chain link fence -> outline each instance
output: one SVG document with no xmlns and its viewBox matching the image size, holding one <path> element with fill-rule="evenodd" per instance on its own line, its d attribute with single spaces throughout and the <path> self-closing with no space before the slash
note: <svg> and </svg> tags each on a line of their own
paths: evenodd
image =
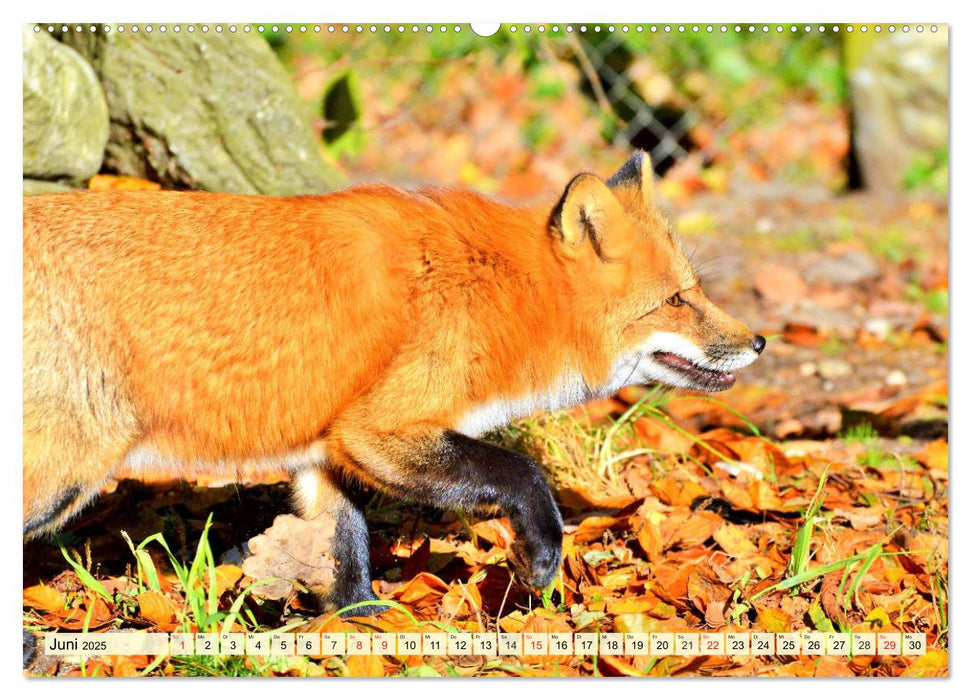
<svg viewBox="0 0 971 700">
<path fill-rule="evenodd" d="M 706 187 L 730 178 L 822 182 L 832 187 L 841 184 L 850 137 L 838 41 L 827 33 L 784 30 L 764 32 L 675 31 L 644 25 L 540 25 L 505 25 L 489 39 L 476 36 L 468 28 L 385 25 L 325 28 L 317 37 L 268 36 L 291 67 L 330 154 L 343 165 L 352 179 L 391 178 L 404 184 L 463 183 L 513 199 L 528 199 L 561 184 L 579 169 L 608 173 L 635 147 L 650 152 L 657 173 Z"/>
</svg>

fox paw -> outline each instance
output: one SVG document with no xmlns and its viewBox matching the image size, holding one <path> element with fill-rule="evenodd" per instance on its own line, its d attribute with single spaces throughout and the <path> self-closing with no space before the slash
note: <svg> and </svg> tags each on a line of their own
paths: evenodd
<svg viewBox="0 0 971 700">
<path fill-rule="evenodd" d="M 339 580 L 336 586 L 323 598 L 325 609 L 341 610 L 340 617 L 367 617 L 379 615 L 387 610 L 389 606 L 382 605 L 376 594 L 371 590 L 370 586 L 361 581 L 355 583 L 343 582 Z M 349 610 L 343 610 L 348 607 L 366 601 L 373 603 L 356 607 Z"/>
<path fill-rule="evenodd" d="M 509 564 L 516 575 L 526 587 L 533 589 L 543 588 L 550 584 L 560 568 L 561 562 L 562 540 L 561 534 L 554 540 L 550 539 L 546 541 L 535 540 L 531 541 L 519 538 L 512 543 L 508 556 Z"/>
</svg>

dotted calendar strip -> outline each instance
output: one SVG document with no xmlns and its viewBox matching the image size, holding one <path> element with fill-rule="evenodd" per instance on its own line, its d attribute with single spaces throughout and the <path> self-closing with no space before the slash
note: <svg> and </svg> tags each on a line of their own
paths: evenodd
<svg viewBox="0 0 971 700">
<path fill-rule="evenodd" d="M 508 32 L 563 34 L 578 33 L 693 33 L 781 33 L 842 32 L 907 33 L 911 31 L 922 33 L 926 30 L 936 34 L 939 25 L 908 24 L 838 25 L 723 24 L 601 25 L 506 25 Z M 295 33 L 404 33 L 463 32 L 463 25 L 375 24 L 283 25 L 217 25 L 201 24 L 149 25 L 35 24 L 33 32 L 94 32 L 139 33 L 193 32 L 209 33 L 265 31 Z M 471 31 L 482 36 L 488 36 L 497 31 L 498 27 L 484 34 L 472 24 Z"/>
<path fill-rule="evenodd" d="M 78 657 L 104 655 L 164 655 L 335 656 L 354 655 L 465 656 L 471 655 L 492 656 L 793 656 L 797 655 L 822 656 L 920 656 L 926 652 L 926 634 L 903 632 L 854 633 L 804 632 L 787 633 L 729 632 L 608 633 L 539 632 L 509 633 L 474 632 L 378 633 L 351 632 L 337 633 L 154 633 L 48 634 L 44 636 L 45 654 Z"/>
</svg>

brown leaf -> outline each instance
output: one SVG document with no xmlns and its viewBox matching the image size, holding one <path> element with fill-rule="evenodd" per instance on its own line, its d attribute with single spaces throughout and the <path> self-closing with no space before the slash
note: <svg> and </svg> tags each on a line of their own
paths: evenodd
<svg viewBox="0 0 971 700">
<path fill-rule="evenodd" d="M 756 546 L 748 537 L 747 531 L 743 528 L 739 526 L 731 524 L 727 524 L 714 532 L 713 536 L 715 540 L 727 554 L 733 557 L 740 558 L 748 557 L 754 555 L 758 550 Z"/>
<path fill-rule="evenodd" d="M 88 189 L 95 192 L 116 191 L 156 191 L 161 189 L 160 183 L 154 182 L 136 177 L 104 174 L 96 174 L 90 178 L 88 185 Z"/>
<path fill-rule="evenodd" d="M 261 584 L 253 588 L 254 594 L 273 599 L 282 599 L 290 596 L 295 590 L 293 582 L 297 582 L 316 594 L 324 594 L 330 589 L 334 581 L 336 564 L 331 554 L 336 523 L 330 513 L 324 513 L 310 520 L 287 514 L 277 516 L 272 526 L 262 534 L 249 540 L 250 556 L 243 563 L 242 571 L 248 576 L 257 580 L 271 578 L 282 579 Z"/>
<path fill-rule="evenodd" d="M 352 655 L 347 657 L 345 663 L 348 677 L 384 677 L 384 666 L 382 662 L 382 657 L 373 655 Z"/>
<path fill-rule="evenodd" d="M 853 677 L 856 675 L 849 667 L 846 661 L 837 657 L 829 656 L 823 656 L 819 658 L 814 675 L 816 677 Z"/>
<path fill-rule="evenodd" d="M 495 518 L 478 522 L 473 525 L 473 531 L 477 537 L 486 541 L 500 548 L 506 548 L 512 543 L 514 536 L 511 526 L 507 518 Z"/>
<path fill-rule="evenodd" d="M 477 587 L 473 584 L 456 583 L 442 596 L 441 605 L 441 614 L 449 618 L 457 617 L 461 618 L 473 614 L 482 608 L 482 599 Z"/>
<path fill-rule="evenodd" d="M 724 607 L 732 594 L 731 589 L 719 580 L 708 565 L 699 565 L 691 568 L 687 582 L 687 596 L 701 612 L 706 613 L 710 604 L 714 602 Z"/>
<path fill-rule="evenodd" d="M 649 561 L 659 561 L 663 553 L 663 537 L 660 526 L 647 519 L 641 519 L 643 523 L 637 533 L 637 540 Z"/>
<path fill-rule="evenodd" d="M 806 297 L 809 290 L 807 285 L 798 272 L 790 266 L 778 263 L 769 263 L 762 266 L 755 271 L 754 286 L 760 297 L 770 304 L 793 304 L 797 303 Z"/>
<path fill-rule="evenodd" d="M 823 611 L 830 620 L 834 622 L 840 622 L 846 625 L 847 619 L 840 600 L 839 599 L 840 588 L 842 580 L 842 572 L 835 572 L 827 575 L 823 578 L 820 591 L 820 605 Z"/>
<path fill-rule="evenodd" d="M 216 566 L 215 573 L 216 584 L 215 589 L 217 597 L 222 595 L 225 591 L 233 587 L 243 575 L 243 571 L 239 566 L 228 564 Z"/>
<path fill-rule="evenodd" d="M 23 589 L 23 606 L 53 613 L 64 612 L 66 605 L 66 601 L 63 593 L 52 587 L 45 584 L 41 584 Z"/>
<path fill-rule="evenodd" d="M 916 459 L 931 469 L 937 469 L 946 472 L 948 468 L 948 444 L 946 440 L 942 439 L 938 439 L 927 445 L 924 450 L 914 455 Z"/>
<path fill-rule="evenodd" d="M 145 619 L 160 627 L 167 627 L 176 622 L 179 612 L 178 606 L 169 598 L 154 591 L 146 591 L 135 596 L 139 607 L 139 615 Z"/>
</svg>

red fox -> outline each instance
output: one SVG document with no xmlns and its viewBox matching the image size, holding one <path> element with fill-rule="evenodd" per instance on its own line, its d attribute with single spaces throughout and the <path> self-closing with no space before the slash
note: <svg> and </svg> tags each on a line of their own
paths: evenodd
<svg viewBox="0 0 971 700">
<path fill-rule="evenodd" d="M 24 198 L 24 537 L 55 531 L 97 494 L 119 465 L 170 468 L 175 476 L 260 459 L 292 468 L 296 505 L 306 518 L 330 512 L 337 518 L 337 582 L 323 603 L 337 608 L 371 598 L 367 528 L 349 484 L 359 483 L 438 508 L 505 514 L 516 532 L 508 561 L 524 585 L 543 588 L 561 566 L 562 519 L 541 471 L 532 459 L 475 437 L 534 411 L 552 410 L 611 394 L 628 384 L 655 382 L 707 391 L 726 390 L 763 349 L 766 340 L 708 300 L 652 198 L 652 170 L 645 154 L 635 154 L 609 181 L 580 173 L 552 205 L 517 209 L 468 190 L 431 188 L 409 193 L 384 185 L 357 186 L 334 194 L 285 198 L 206 193 L 77 193 Z"/>
</svg>

